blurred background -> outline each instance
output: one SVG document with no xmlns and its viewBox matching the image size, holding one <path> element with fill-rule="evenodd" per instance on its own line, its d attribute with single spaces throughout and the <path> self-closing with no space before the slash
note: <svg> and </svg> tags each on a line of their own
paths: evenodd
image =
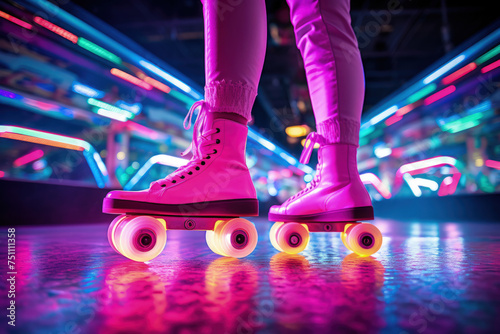
<svg viewBox="0 0 500 334">
<path fill-rule="evenodd" d="M 0 208 L 4 223 L 48 224 L 110 220 L 100 213 L 101 200 L 109 189 L 141 190 L 184 163 L 179 154 L 189 146 L 193 133 L 183 130 L 182 121 L 192 103 L 203 98 L 204 75 L 202 6 L 198 0 L 171 1 L 21 0 L 0 2 Z M 498 220 L 497 207 L 500 188 L 500 119 L 499 115 L 500 23 L 496 12 L 487 1 L 384 1 L 352 0 L 352 21 L 364 62 L 366 81 L 366 97 L 360 136 L 359 171 L 375 205 L 376 215 L 392 218 Z M 302 59 L 296 47 L 286 1 L 268 0 L 268 47 L 247 146 L 247 159 L 261 203 L 261 214 L 266 215 L 269 206 L 283 201 L 307 185 L 314 178 L 315 155 L 308 167 L 297 162 L 305 138 L 315 127 Z"/>
</svg>

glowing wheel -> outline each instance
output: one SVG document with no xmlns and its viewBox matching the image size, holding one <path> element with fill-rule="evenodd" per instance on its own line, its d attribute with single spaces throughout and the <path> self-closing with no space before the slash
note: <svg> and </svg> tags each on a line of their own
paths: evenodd
<svg viewBox="0 0 500 334">
<path fill-rule="evenodd" d="M 301 224 L 297 223 L 286 223 L 279 227 L 276 233 L 276 238 L 278 246 L 285 252 L 291 254 L 296 254 L 302 252 L 307 246 L 309 242 L 309 232 L 306 225 Z"/>
<path fill-rule="evenodd" d="M 254 250 L 257 244 L 258 238 L 257 230 L 253 224 L 247 220 L 240 218 L 236 218 L 217 225 L 215 229 L 213 239 L 207 233 L 207 242 L 213 251 L 221 255 L 238 258 L 246 257 Z"/>
<path fill-rule="evenodd" d="M 358 255 L 363 256 L 369 256 L 377 252 L 381 247 L 383 238 L 381 233 L 377 227 L 371 224 L 364 223 L 351 226 L 347 229 L 346 243 L 349 247 L 348 248 Z"/>
<path fill-rule="evenodd" d="M 281 222 L 276 222 L 278 223 L 274 223 L 270 230 L 269 235 L 271 244 L 272 244 L 275 249 L 281 252 L 283 252 L 283 250 L 278 244 L 277 237 L 277 233 L 278 229 L 284 224 Z"/>
<path fill-rule="evenodd" d="M 347 235 L 349 228 L 353 226 L 353 224 L 346 224 L 344 228 L 344 232 L 341 232 L 340 235 L 342 241 L 344 245 L 348 250 L 352 251 L 352 250 L 349 246 L 347 242 Z"/>
<path fill-rule="evenodd" d="M 152 260 L 162 252 L 166 244 L 166 231 L 164 225 L 158 220 L 152 217 L 146 216 L 140 216 L 136 217 L 128 217 L 116 223 L 116 227 L 114 227 L 114 233 L 112 233 L 112 240 L 117 251 L 129 259 L 139 262 L 144 262 Z"/>
</svg>

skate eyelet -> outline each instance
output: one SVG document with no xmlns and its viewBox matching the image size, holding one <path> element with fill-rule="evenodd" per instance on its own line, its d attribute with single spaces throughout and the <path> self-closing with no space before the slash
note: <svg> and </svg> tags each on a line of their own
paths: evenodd
<svg viewBox="0 0 500 334">
<path fill-rule="evenodd" d="M 220 133 L 220 128 L 216 128 L 217 132 L 215 133 Z"/>
<path fill-rule="evenodd" d="M 175 184 L 177 182 L 174 180 L 171 182 Z"/>
<path fill-rule="evenodd" d="M 194 169 L 199 170 L 200 170 L 200 167 L 197 167 Z"/>
<path fill-rule="evenodd" d="M 201 161 L 201 165 L 205 165 L 206 163 L 203 161 Z"/>
<path fill-rule="evenodd" d="M 209 155 L 204 159 L 210 159 L 210 155 Z"/>
<path fill-rule="evenodd" d="M 182 179 L 183 179 L 186 177 L 184 176 L 179 177 Z"/>
<path fill-rule="evenodd" d="M 166 184 L 162 184 L 161 187 L 166 187 Z"/>
<path fill-rule="evenodd" d="M 188 172 L 188 175 L 192 175 L 193 174 L 190 170 L 190 172 Z"/>
<path fill-rule="evenodd" d="M 214 151 L 212 154 L 216 154 L 217 152 L 217 150 L 215 148 Z"/>
<path fill-rule="evenodd" d="M 220 139 L 216 139 L 216 144 L 220 144 Z"/>
</svg>

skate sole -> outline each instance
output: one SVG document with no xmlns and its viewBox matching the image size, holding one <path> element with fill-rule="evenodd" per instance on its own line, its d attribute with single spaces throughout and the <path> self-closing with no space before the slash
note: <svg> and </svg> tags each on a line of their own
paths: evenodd
<svg viewBox="0 0 500 334">
<path fill-rule="evenodd" d="M 257 199 L 240 199 L 202 202 L 183 204 L 167 204 L 144 202 L 125 200 L 121 199 L 105 198 L 103 202 L 103 212 L 113 214 L 142 214 L 151 215 L 174 216 L 216 217 L 230 217 L 253 216 L 258 216 L 259 212 Z"/>
<path fill-rule="evenodd" d="M 336 210 L 329 211 L 315 214 L 303 215 L 292 215 L 269 213 L 267 218 L 271 221 L 280 222 L 316 222 L 320 223 L 337 222 L 353 222 L 361 220 L 374 220 L 374 212 L 372 206 L 366 206 L 364 207 L 360 207 Z"/>
</svg>

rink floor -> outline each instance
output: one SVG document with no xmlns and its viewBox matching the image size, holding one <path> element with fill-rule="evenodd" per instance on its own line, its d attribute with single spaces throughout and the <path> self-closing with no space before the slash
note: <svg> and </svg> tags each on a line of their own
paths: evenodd
<svg viewBox="0 0 500 334">
<path fill-rule="evenodd" d="M 245 259 L 222 258 L 211 252 L 205 243 L 205 232 L 185 231 L 169 231 L 167 245 L 162 255 L 147 264 L 133 262 L 114 252 L 108 244 L 105 224 L 49 227 L 25 227 L 16 229 L 16 328 L 8 326 L 4 314 L 1 327 L 15 333 L 307 333 L 317 332 L 348 333 L 469 333 L 494 332 L 500 325 L 500 224 L 443 222 L 437 223 L 401 222 L 379 219 L 374 222 L 385 235 L 383 247 L 374 257 L 360 258 L 345 249 L 337 233 L 312 233 L 310 245 L 302 255 L 288 255 L 274 251 L 267 233 L 271 225 L 264 219 L 254 219 L 258 226 L 259 240 L 256 251 Z M 0 302 L 4 311 L 8 301 L 6 282 L 2 278 Z M 6 263 L 6 243 L 2 242 L 1 255 Z"/>
</svg>

